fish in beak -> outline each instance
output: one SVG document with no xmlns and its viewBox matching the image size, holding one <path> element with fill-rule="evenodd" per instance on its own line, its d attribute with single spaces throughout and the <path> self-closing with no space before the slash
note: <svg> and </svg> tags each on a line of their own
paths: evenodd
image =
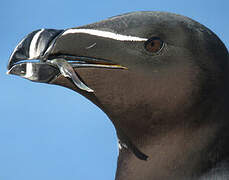
<svg viewBox="0 0 229 180">
<path fill-rule="evenodd" d="M 76 87 L 84 91 L 89 92 L 94 92 L 94 90 L 87 86 L 81 79 L 75 70 L 77 68 L 89 67 L 98 68 L 104 68 L 127 69 L 124 66 L 118 65 L 105 60 L 87 57 L 82 56 L 78 56 L 66 54 L 53 54 L 52 52 L 57 40 L 62 36 L 65 30 L 46 29 L 41 29 L 33 32 L 26 36 L 17 46 L 10 57 L 7 74 L 17 75 L 26 79 L 37 82 L 47 83 L 61 75 L 70 80 L 74 83 Z M 91 48 L 97 44 L 94 44 L 86 48 Z"/>
</svg>

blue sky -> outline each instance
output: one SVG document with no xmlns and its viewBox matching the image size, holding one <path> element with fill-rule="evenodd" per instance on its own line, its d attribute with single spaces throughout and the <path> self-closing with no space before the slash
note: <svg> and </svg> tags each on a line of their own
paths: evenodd
<svg viewBox="0 0 229 180">
<path fill-rule="evenodd" d="M 173 12 L 191 17 L 205 25 L 215 32 L 229 49 L 229 13 L 228 9 L 229 5 L 229 0 L 220 0 L 216 1 L 210 0 L 194 0 L 190 1 L 178 0 L 156 0 L 126 1 L 122 0 L 110 1 L 93 1 L 86 0 L 82 1 L 70 0 L 61 1 L 47 0 L 41 0 L 37 1 L 29 0 L 2 0 L 0 8 L 0 15 L 1 19 L 0 34 L 1 39 L 0 46 L 0 111 L 1 115 L 0 122 L 0 180 L 44 180 L 48 179 L 63 180 L 90 180 L 94 179 L 99 180 L 110 180 L 114 179 L 118 153 L 115 129 L 105 114 L 85 98 L 68 89 L 58 86 L 36 83 L 14 76 L 5 75 L 7 62 L 10 54 L 22 37 L 34 30 L 42 28 L 53 28 L 60 29 L 73 27 L 91 23 L 116 15 L 132 11 L 145 10 L 156 10 Z"/>
</svg>

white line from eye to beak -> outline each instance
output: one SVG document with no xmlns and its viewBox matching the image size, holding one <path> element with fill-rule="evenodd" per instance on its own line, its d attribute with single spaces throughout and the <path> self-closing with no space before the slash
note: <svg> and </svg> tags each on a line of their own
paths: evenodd
<svg viewBox="0 0 229 180">
<path fill-rule="evenodd" d="M 69 29 L 65 31 L 62 35 L 63 36 L 70 34 L 77 33 L 75 34 L 80 33 L 81 33 L 97 36 L 101 37 L 106 38 L 122 41 L 145 41 L 148 39 L 144 38 L 131 36 L 119 34 L 111 32 L 98 30 L 92 29 Z"/>
<path fill-rule="evenodd" d="M 29 59 L 34 59 L 39 57 L 40 53 L 41 52 L 37 52 L 37 43 L 39 42 L 37 42 L 40 35 L 44 30 L 45 29 L 42 29 L 36 33 L 33 38 L 30 44 L 29 53 Z"/>
</svg>

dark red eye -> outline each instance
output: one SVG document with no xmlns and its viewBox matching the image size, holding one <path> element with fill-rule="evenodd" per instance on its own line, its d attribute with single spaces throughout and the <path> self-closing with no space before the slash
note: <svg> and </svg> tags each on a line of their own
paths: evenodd
<svg viewBox="0 0 229 180">
<path fill-rule="evenodd" d="M 160 51 L 163 47 L 164 43 L 161 39 L 157 37 L 153 37 L 153 38 L 148 39 L 145 43 L 144 45 L 146 50 L 149 52 L 156 53 Z"/>
</svg>

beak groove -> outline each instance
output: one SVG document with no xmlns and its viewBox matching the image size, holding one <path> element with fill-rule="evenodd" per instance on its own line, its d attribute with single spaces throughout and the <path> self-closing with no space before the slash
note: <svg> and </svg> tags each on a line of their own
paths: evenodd
<svg viewBox="0 0 229 180">
<path fill-rule="evenodd" d="M 46 54 L 47 56 L 46 50 L 51 46 L 49 45 L 54 43 L 52 42 L 65 30 L 45 29 L 41 29 L 39 30 L 33 31 L 33 32 L 29 34 L 23 39 L 21 41 L 16 47 L 10 57 L 8 65 L 8 70 L 13 67 L 13 65 L 17 64 L 19 61 L 24 60 L 29 60 L 38 59 L 42 60 L 45 59 L 44 54 Z"/>
<path fill-rule="evenodd" d="M 73 68 L 78 68 L 87 67 L 98 68 L 127 69 L 126 67 L 113 63 L 108 60 L 99 59 L 95 58 L 70 55 L 52 54 L 54 48 L 58 38 L 63 34 L 64 30 L 46 29 L 39 29 L 27 35 L 16 47 L 10 57 L 8 65 L 8 70 L 7 74 L 17 75 L 35 82 L 43 82 L 47 83 L 53 78 L 61 74 L 65 77 L 70 78 L 79 89 L 89 92 L 95 92 L 81 81 L 76 73 Z"/>
</svg>

